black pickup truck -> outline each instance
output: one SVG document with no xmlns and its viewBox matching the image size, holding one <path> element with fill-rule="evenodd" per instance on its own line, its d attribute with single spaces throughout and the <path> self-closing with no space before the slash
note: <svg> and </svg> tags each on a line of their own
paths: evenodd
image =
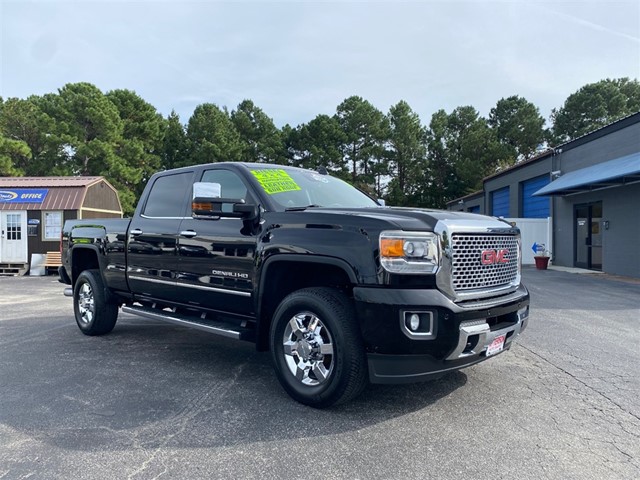
<svg viewBox="0 0 640 480">
<path fill-rule="evenodd" d="M 162 320 L 253 343 L 262 351 L 270 351 L 275 371 L 284 389 L 296 400 L 315 407 L 325 407 L 354 398 L 368 383 L 399 383 L 423 380 L 478 363 L 507 349 L 528 324 L 529 293 L 521 283 L 520 235 L 518 229 L 499 219 L 473 214 L 422 209 L 385 207 L 352 186 L 322 171 L 314 171 L 269 164 L 215 163 L 156 173 L 148 182 L 132 219 L 66 221 L 62 233 L 63 264 L 59 272 L 67 296 L 73 296 L 76 323 L 85 335 L 104 335 L 114 328 L 119 310 L 155 320 Z"/>
</svg>

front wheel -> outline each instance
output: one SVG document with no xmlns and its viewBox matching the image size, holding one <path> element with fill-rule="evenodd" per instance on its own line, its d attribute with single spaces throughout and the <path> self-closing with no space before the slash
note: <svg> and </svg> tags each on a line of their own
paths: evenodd
<svg viewBox="0 0 640 480">
<path fill-rule="evenodd" d="M 296 400 L 312 407 L 321 408 L 345 402 L 359 395 L 367 384 L 367 372 L 365 351 L 351 301 L 343 294 L 335 289 L 322 287 L 303 289 L 288 295 L 278 307 L 274 315 L 270 331 L 270 349 L 277 377 L 288 394 Z"/>
<path fill-rule="evenodd" d="M 108 301 L 103 281 L 98 270 L 85 270 L 79 276 L 74 287 L 74 313 L 77 324 L 81 331 L 86 335 L 93 336 L 106 334 L 112 331 L 116 323 L 118 312 L 118 305 Z"/>
</svg>

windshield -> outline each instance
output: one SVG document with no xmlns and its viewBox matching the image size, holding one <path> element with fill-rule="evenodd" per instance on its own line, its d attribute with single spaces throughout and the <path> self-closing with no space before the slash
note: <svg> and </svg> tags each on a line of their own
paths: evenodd
<svg viewBox="0 0 640 480">
<path fill-rule="evenodd" d="M 347 183 L 339 179 L 313 171 L 265 168 L 266 169 L 252 169 L 251 173 L 255 176 L 265 192 L 277 203 L 286 209 L 292 209 L 308 207 L 333 207 L 350 208 L 373 207 L 379 206 L 374 200 Z"/>
</svg>

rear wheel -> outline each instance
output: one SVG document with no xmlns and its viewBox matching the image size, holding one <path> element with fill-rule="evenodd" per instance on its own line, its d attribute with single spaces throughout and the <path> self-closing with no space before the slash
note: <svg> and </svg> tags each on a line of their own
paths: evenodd
<svg viewBox="0 0 640 480">
<path fill-rule="evenodd" d="M 85 334 L 90 336 L 107 334 L 112 331 L 117 320 L 118 310 L 118 305 L 107 300 L 107 295 L 102 279 L 98 270 L 85 270 L 79 276 L 74 287 L 74 312 L 76 321 L 81 331 Z"/>
<path fill-rule="evenodd" d="M 305 289 L 292 293 L 283 300 L 275 312 L 270 333 L 271 354 L 277 376 L 284 389 L 296 400 L 304 404 L 319 408 L 345 402 L 357 396 L 367 384 L 366 356 L 351 301 L 342 293 L 334 289 L 322 287 Z"/>
</svg>

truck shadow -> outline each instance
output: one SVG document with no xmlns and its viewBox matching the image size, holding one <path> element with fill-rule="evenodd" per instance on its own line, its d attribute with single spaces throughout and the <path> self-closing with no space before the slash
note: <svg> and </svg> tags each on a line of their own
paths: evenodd
<svg viewBox="0 0 640 480">
<path fill-rule="evenodd" d="M 252 344 L 237 342 L 170 325 L 151 324 L 129 317 L 121 320 L 112 334 L 104 337 L 74 336 L 71 345 L 61 342 L 61 348 L 81 350 L 55 364 L 41 365 L 46 370 L 36 374 L 48 378 L 48 407 L 43 419 L 32 414 L 41 410 L 28 399 L 15 406 L 12 417 L 40 425 L 38 434 L 28 427 L 31 436 L 60 448 L 81 451 L 114 451 L 144 448 L 213 448 L 322 437 L 357 431 L 429 408 L 465 384 L 467 380 L 465 373 L 455 372 L 430 382 L 396 386 L 370 385 L 360 397 L 347 404 L 324 410 L 318 410 L 299 404 L 288 397 L 275 378 L 268 353 L 257 353 Z M 86 365 L 77 359 L 91 355 L 92 361 Z M 70 331 L 60 330 L 56 335 L 74 335 Z M 72 383 L 64 373 L 73 370 Z"/>
</svg>

